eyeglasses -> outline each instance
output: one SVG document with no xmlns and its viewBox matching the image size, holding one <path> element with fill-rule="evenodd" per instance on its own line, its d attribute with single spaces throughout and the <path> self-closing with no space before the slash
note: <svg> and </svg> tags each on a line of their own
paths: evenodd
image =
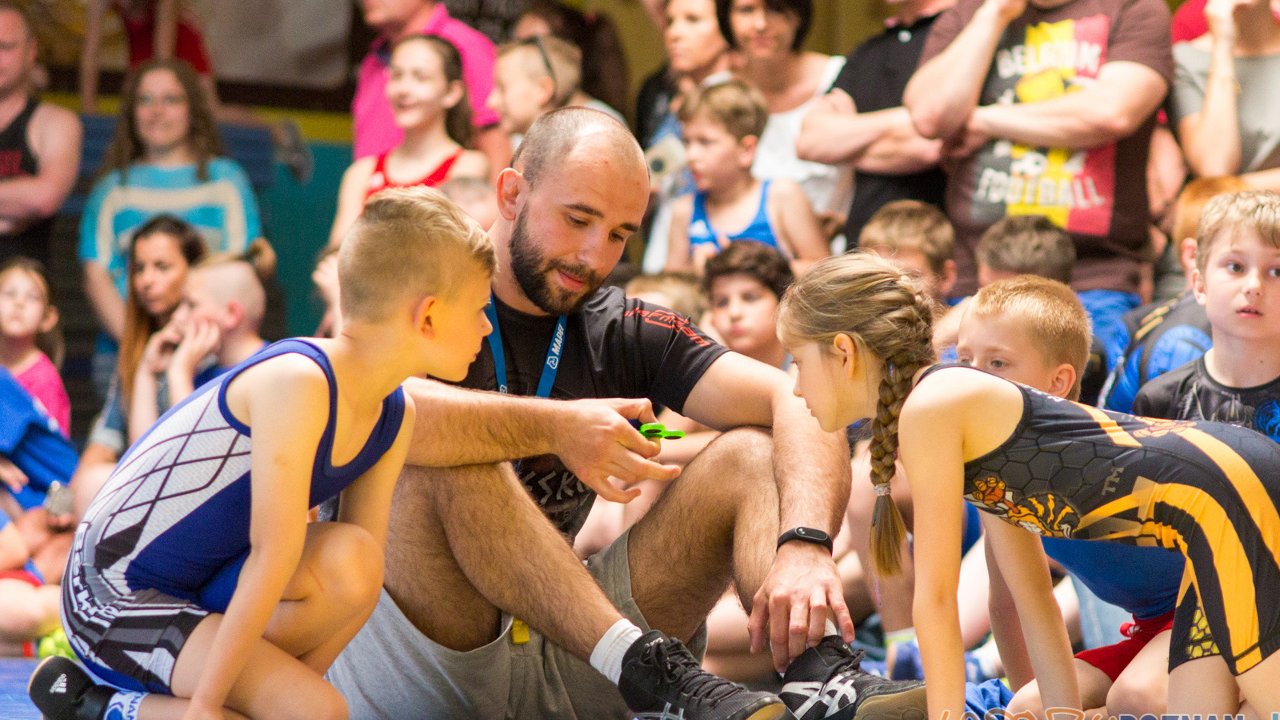
<svg viewBox="0 0 1280 720">
<path fill-rule="evenodd" d="M 545 68 L 546 72 L 552 83 L 552 99 L 556 101 L 557 107 L 568 101 L 568 98 L 560 98 L 558 81 L 549 55 L 542 36 L 536 35 L 519 41 L 517 45 L 524 46 L 531 46 L 536 48 Z"/>
</svg>

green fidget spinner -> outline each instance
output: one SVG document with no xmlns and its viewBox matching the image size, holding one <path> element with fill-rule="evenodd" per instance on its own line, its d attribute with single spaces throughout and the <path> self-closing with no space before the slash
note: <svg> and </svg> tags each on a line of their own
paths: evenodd
<svg viewBox="0 0 1280 720">
<path fill-rule="evenodd" d="M 685 431 L 668 429 L 661 423 L 654 422 L 643 424 L 639 427 L 639 432 L 649 439 L 680 439 L 685 437 Z"/>
</svg>

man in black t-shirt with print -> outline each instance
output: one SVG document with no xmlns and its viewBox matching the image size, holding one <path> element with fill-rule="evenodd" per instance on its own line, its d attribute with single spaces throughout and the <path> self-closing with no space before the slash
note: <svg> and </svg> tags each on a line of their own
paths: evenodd
<svg viewBox="0 0 1280 720">
<path fill-rule="evenodd" d="M 864 225 L 877 210 L 890 202 L 907 199 L 918 200 L 944 209 L 946 177 L 939 165 L 941 142 L 923 138 L 917 133 L 902 102 L 903 92 L 916 66 L 934 20 L 956 0 L 901 0 L 885 3 L 895 9 L 883 32 L 853 49 L 829 93 L 806 114 L 797 143 L 797 153 L 802 159 L 832 164 L 852 164 L 855 172 L 855 194 L 849 209 L 844 230 L 848 248 L 855 248 Z"/>
<path fill-rule="evenodd" d="M 529 130 L 516 157 L 496 182 L 500 217 L 490 232 L 499 252 L 489 319 L 495 328 L 462 385 L 481 393 L 423 381 L 409 386 L 419 417 L 407 467 L 392 502 L 383 595 L 369 621 L 331 668 L 329 677 L 347 698 L 354 718 L 401 718 L 431 707 L 432 717 L 595 718 L 626 716 L 743 719 L 779 716 L 778 697 L 747 691 L 701 671 L 692 655 L 657 629 L 702 649 L 707 614 L 732 579 L 753 614 L 751 635 L 786 673 L 782 696 L 799 716 L 845 718 L 924 706 L 923 686 L 867 676 L 840 636 L 851 637 L 852 627 L 827 539 L 839 526 L 850 483 L 847 447 L 842 436 L 823 433 L 796 396 L 787 374 L 719 347 L 683 317 L 600 287 L 642 219 L 649 191 L 643 152 L 625 127 L 595 110 L 567 108 L 543 117 Z M 595 495 L 624 502 L 635 496 L 623 486 L 648 478 L 673 482 L 643 520 L 583 567 L 566 541 L 580 528 Z M 655 401 L 725 432 L 683 470 L 651 461 L 658 451 L 629 421 L 652 421 Z"/>
</svg>

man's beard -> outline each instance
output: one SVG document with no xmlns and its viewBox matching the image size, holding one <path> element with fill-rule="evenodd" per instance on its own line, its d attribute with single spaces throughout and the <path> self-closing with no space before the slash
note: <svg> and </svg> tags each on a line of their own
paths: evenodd
<svg viewBox="0 0 1280 720">
<path fill-rule="evenodd" d="M 564 315 L 576 312 L 603 283 L 604 279 L 584 265 L 568 263 L 560 260 L 547 260 L 528 234 L 523 209 L 517 216 L 510 239 L 510 255 L 511 271 L 525 296 L 543 311 L 553 315 Z M 553 286 L 549 276 L 550 271 L 560 270 L 584 281 L 584 287 L 576 293 Z"/>
</svg>

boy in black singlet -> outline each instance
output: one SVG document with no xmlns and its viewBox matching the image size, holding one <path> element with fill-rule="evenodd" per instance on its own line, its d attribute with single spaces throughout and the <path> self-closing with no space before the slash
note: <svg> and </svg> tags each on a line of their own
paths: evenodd
<svg viewBox="0 0 1280 720">
<path fill-rule="evenodd" d="M 1206 206 L 1198 235 L 1196 264 L 1192 274 L 1193 291 L 1210 322 L 1214 346 L 1202 357 L 1169 372 L 1141 388 L 1134 402 L 1134 414 L 1177 420 L 1213 420 L 1249 427 L 1280 442 L 1280 201 L 1275 194 L 1245 193 L 1218 196 Z"/>
</svg>

